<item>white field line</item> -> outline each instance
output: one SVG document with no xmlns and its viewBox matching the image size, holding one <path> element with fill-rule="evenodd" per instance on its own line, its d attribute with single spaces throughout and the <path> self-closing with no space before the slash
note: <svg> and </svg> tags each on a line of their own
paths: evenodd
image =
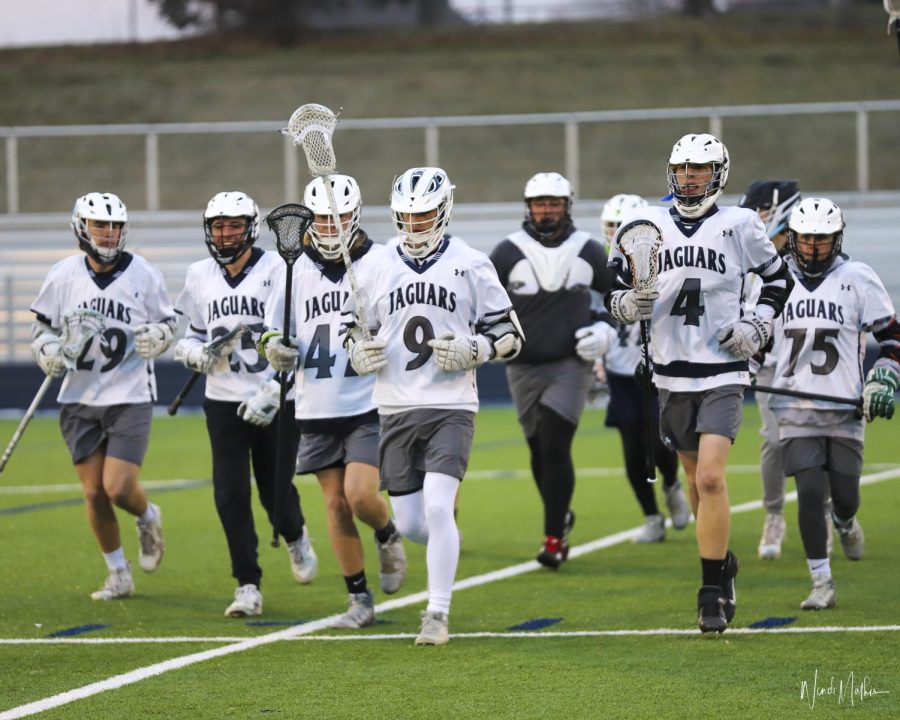
<svg viewBox="0 0 900 720">
<path fill-rule="evenodd" d="M 80 484 L 67 483 L 63 484 L 33 485 L 0 486 L 0 495 L 35 494 L 44 494 L 70 492 L 79 493 L 83 490 Z M 530 470 L 518 469 L 516 470 L 487 470 L 471 471 L 466 474 L 465 480 L 495 480 L 531 478 Z M 208 478 L 181 478 L 170 480 L 142 480 L 141 484 L 147 489 L 172 489 L 184 486 L 188 487 L 198 483 L 212 483 Z M 605 468 L 581 468 L 576 471 L 579 478 L 600 477 L 624 477 L 624 467 L 607 467 Z M 759 465 L 749 464 L 734 464 L 727 467 L 728 474 L 751 474 L 759 472 Z M 897 463 L 875 463 L 865 466 L 865 471 L 881 471 L 898 467 Z M 316 480 L 310 476 L 295 478 L 295 484 L 308 485 L 316 484 Z"/>
<path fill-rule="evenodd" d="M 330 616 L 217 648 L 170 659 L 115 676 L 8 710 L 0 713 L 0 720 L 13 720 L 32 715 L 82 699 L 208 660 L 307 635 L 327 628 L 340 614 Z M 482 585 L 533 571 L 542 566 L 535 561 L 530 561 L 455 582 L 454 591 Z M 617 533 L 572 548 L 569 556 L 576 557 L 629 540 L 641 530 L 641 526 Z M 376 612 L 383 612 L 420 603 L 427 600 L 427 590 L 377 604 L 375 608 Z M 863 484 L 871 484 L 900 477 L 900 468 L 895 468 L 861 478 Z M 762 508 L 762 500 L 740 504 L 731 509 L 734 514 Z M 796 493 L 786 494 L 786 501 L 796 500 Z M 680 634 L 697 634 L 695 630 L 683 630 Z M 741 628 L 732 628 L 729 633 L 741 632 Z M 620 633 L 629 631 L 608 631 Z"/>
</svg>

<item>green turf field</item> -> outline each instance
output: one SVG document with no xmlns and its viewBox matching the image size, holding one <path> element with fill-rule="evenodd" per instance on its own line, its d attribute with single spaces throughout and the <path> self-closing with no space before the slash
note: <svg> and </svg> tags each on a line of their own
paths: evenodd
<svg viewBox="0 0 900 720">
<path fill-rule="evenodd" d="M 757 508 L 734 513 L 732 547 L 741 559 L 737 615 L 732 628 L 721 637 L 701 637 L 693 613 L 700 571 L 692 529 L 672 532 L 661 546 L 637 546 L 625 541 L 573 557 L 559 572 L 523 567 L 505 580 L 483 575 L 532 561 L 542 538 L 539 501 L 527 469 L 527 454 L 511 409 L 486 409 L 479 415 L 475 449 L 461 496 L 460 524 L 464 540 L 457 579 L 482 578 L 454 594 L 450 644 L 442 648 L 414 648 L 420 610 L 425 583 L 423 548 L 408 544 L 409 580 L 373 629 L 340 632 L 319 631 L 306 635 L 297 625 L 344 611 L 346 594 L 325 534 L 322 495 L 309 476 L 297 481 L 320 560 L 319 575 L 310 587 L 293 583 L 284 549 L 269 549 L 263 515 L 258 512 L 267 627 L 221 616 L 233 593 L 225 545 L 207 481 L 183 488 L 173 480 L 208 478 L 209 450 L 201 417 L 156 418 L 143 476 L 163 511 L 167 548 L 164 563 L 154 575 L 137 574 L 134 599 L 99 604 L 88 597 L 103 581 L 105 566 L 85 521 L 74 478 L 54 419 L 38 419 L 30 427 L 0 481 L 0 718 L 21 716 L 5 711 L 159 663 L 227 647 L 229 653 L 50 709 L 47 718 L 377 718 L 687 718 L 900 717 L 900 579 L 895 515 L 900 499 L 900 457 L 894 420 L 868 426 L 865 474 L 889 478 L 863 487 L 860 517 L 868 539 L 865 559 L 852 565 L 837 551 L 833 563 L 839 606 L 830 612 L 801 614 L 798 605 L 809 589 L 794 513 L 796 504 L 788 505 L 788 536 L 782 560 L 764 563 L 754 556 L 764 512 Z M 574 504 L 579 519 L 571 540 L 576 547 L 636 527 L 642 519 L 622 472 L 617 434 L 603 427 L 603 411 L 587 411 L 577 439 L 576 458 L 580 473 Z M 729 483 L 733 506 L 759 499 L 757 412 L 751 404 L 732 456 Z M 132 640 L 113 644 L 10 644 L 15 639 L 37 640 L 74 627 L 84 630 L 69 640 Z M 781 617 L 790 631 L 831 628 L 832 632 L 748 633 L 751 624 Z M 122 515 L 126 554 L 136 562 L 137 543 L 130 519 Z M 368 575 L 377 587 L 374 543 L 367 545 Z M 511 631 L 517 625 L 542 620 L 549 624 L 539 630 Z M 13 433 L 14 421 L 0 422 L 3 443 Z M 817 681 L 820 694 L 813 703 L 808 693 Z M 889 626 L 864 633 L 846 628 Z M 161 643 L 137 643 L 148 638 L 171 639 Z M 301 637 L 275 641 L 276 633 Z M 636 633 L 667 628 L 664 634 Z"/>
</svg>

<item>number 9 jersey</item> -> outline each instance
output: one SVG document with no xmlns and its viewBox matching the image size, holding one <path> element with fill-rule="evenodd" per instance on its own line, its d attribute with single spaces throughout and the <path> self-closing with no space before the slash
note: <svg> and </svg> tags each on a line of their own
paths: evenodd
<svg viewBox="0 0 900 720">
<path fill-rule="evenodd" d="M 144 323 L 174 322 L 175 316 L 161 272 L 139 255 L 123 252 L 110 272 L 96 273 L 90 268 L 86 256 L 81 254 L 68 257 L 53 266 L 31 308 L 39 322 L 46 324 L 55 332 L 61 332 L 64 314 L 77 308 L 88 308 L 105 315 L 105 329 L 98 336 L 90 338 L 76 362 L 74 371 L 67 372 L 58 395 L 58 402 L 100 406 L 156 401 L 156 384 L 152 361 L 141 358 L 134 350 L 133 328 Z"/>
</svg>

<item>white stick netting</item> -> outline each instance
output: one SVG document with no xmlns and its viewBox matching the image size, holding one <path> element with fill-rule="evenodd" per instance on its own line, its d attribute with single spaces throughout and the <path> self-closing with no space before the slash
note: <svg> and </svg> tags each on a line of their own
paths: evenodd
<svg viewBox="0 0 900 720">
<path fill-rule="evenodd" d="M 661 232 L 656 225 L 648 221 L 636 221 L 627 225 L 620 234 L 617 241 L 619 247 L 628 260 L 632 276 L 632 286 L 639 291 L 655 290 L 658 277 L 658 258 L 659 248 L 662 242 Z"/>
<path fill-rule="evenodd" d="M 300 145 L 304 152 L 311 175 L 318 177 L 334 173 L 336 168 L 336 160 L 332 144 L 332 136 L 337 120 L 335 114 L 327 107 L 312 102 L 298 108 L 291 117 L 287 127 L 282 131 L 292 137 L 295 145 Z"/>
<path fill-rule="evenodd" d="M 102 333 L 105 327 L 105 316 L 98 312 L 87 308 L 78 308 L 64 315 L 62 333 L 60 339 L 60 348 L 67 366 L 73 366 L 89 341 L 96 335 Z"/>
</svg>

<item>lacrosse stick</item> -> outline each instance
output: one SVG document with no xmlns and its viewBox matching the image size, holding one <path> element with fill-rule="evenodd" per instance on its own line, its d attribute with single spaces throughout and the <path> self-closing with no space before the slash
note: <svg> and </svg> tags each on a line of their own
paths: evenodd
<svg viewBox="0 0 900 720">
<path fill-rule="evenodd" d="M 848 398 L 832 396 L 827 395 L 761 385 L 752 385 L 751 388 L 756 392 L 794 397 L 849 405 L 859 408 L 863 406 L 863 398 Z"/>
<path fill-rule="evenodd" d="M 619 249 L 627 259 L 631 272 L 632 287 L 639 291 L 655 291 L 658 277 L 658 254 L 662 239 L 661 231 L 655 224 L 646 220 L 634 220 L 620 229 L 616 241 Z M 643 389 L 643 404 L 645 423 L 646 465 L 646 475 L 648 484 L 657 482 L 655 459 L 652 414 L 652 374 L 649 347 L 649 320 L 640 320 L 640 334 L 642 354 L 641 378 Z"/>
<path fill-rule="evenodd" d="M 364 339 L 369 340 L 371 336 L 365 314 L 365 310 L 360 300 L 358 285 L 349 251 L 349 246 L 334 196 L 330 176 L 336 172 L 336 159 L 332 143 L 332 136 L 337 120 L 335 114 L 327 107 L 313 103 L 302 105 L 293 113 L 286 128 L 281 132 L 292 137 L 294 144 L 301 146 L 306 157 L 309 173 L 316 178 L 322 178 L 338 237 L 342 260 L 345 266 L 354 302 L 356 306 L 356 316 Z"/>
<path fill-rule="evenodd" d="M 900 50 L 900 0 L 884 0 L 884 6 L 889 15 L 887 30 L 887 34 L 890 36 L 893 30 L 896 33 L 898 45 L 898 50 Z"/>
<path fill-rule="evenodd" d="M 238 343 L 249 330 L 245 324 L 239 324 L 223 335 L 208 343 L 207 350 L 217 361 L 228 357 L 234 350 Z M 203 373 L 195 371 L 190 377 L 167 408 L 167 413 L 171 416 L 175 415 L 183 402 Z"/>
<path fill-rule="evenodd" d="M 304 237 L 314 218 L 312 211 L 304 205 L 296 204 L 284 204 L 272 210 L 266 218 L 267 225 L 275 233 L 277 251 L 286 263 L 282 344 L 288 346 L 291 320 L 293 265 L 302 253 Z M 295 458 L 286 458 L 283 449 L 292 443 L 292 418 L 288 418 L 286 410 L 289 373 L 283 371 L 280 375 L 280 394 L 275 476 L 272 510 L 273 530 L 272 547 L 279 547 L 278 530 L 278 510 L 279 488 L 284 477 L 292 478 Z"/>
<path fill-rule="evenodd" d="M 63 317 L 63 331 L 60 337 L 60 348 L 67 371 L 75 371 L 77 361 L 84 349 L 94 336 L 102 332 L 105 324 L 105 317 L 98 312 L 84 308 L 79 308 Z M 54 380 L 53 375 L 47 375 L 35 395 L 13 435 L 0 460 L 0 473 L 2 473 L 13 452 Z"/>
</svg>

